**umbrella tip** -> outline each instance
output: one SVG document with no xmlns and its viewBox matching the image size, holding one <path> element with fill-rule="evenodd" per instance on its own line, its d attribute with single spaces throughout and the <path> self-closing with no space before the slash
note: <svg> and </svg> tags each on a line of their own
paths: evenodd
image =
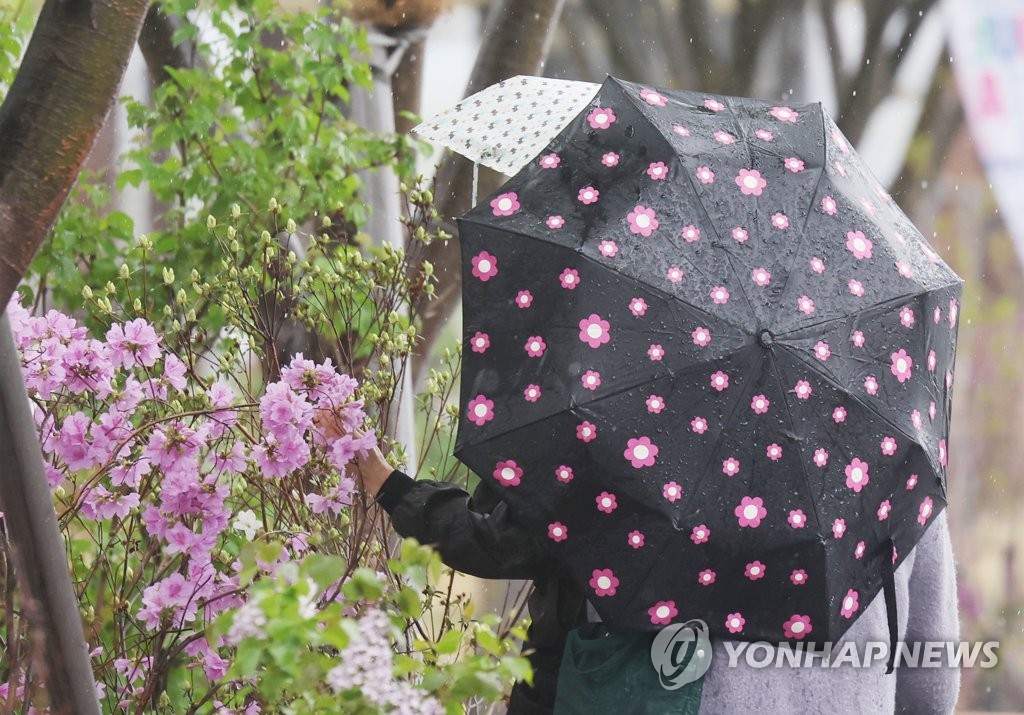
<svg viewBox="0 0 1024 715">
<path fill-rule="evenodd" d="M 769 329 L 765 328 L 758 333 L 757 339 L 760 345 L 764 348 L 770 348 L 774 342 L 774 335 Z"/>
</svg>

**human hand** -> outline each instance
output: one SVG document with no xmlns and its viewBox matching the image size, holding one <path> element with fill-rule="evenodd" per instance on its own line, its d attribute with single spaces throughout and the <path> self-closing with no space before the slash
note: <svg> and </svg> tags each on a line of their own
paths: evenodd
<svg viewBox="0 0 1024 715">
<path fill-rule="evenodd" d="M 356 468 L 356 473 L 358 481 L 362 487 L 371 497 L 375 497 L 380 488 L 394 469 L 384 456 L 376 443 L 366 456 L 357 451 L 353 460 Z M 336 412 L 321 409 L 314 414 L 314 424 L 319 430 L 328 446 L 337 440 L 349 434 Z M 356 438 L 361 438 L 365 433 L 356 428 L 352 433 Z"/>
</svg>

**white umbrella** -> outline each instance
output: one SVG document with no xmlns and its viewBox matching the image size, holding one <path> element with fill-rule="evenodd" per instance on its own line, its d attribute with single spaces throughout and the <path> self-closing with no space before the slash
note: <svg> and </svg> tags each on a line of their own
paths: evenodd
<svg viewBox="0 0 1024 715">
<path fill-rule="evenodd" d="M 450 109 L 423 122 L 413 129 L 419 136 L 444 146 L 478 163 L 510 176 L 515 174 L 531 159 L 543 150 L 547 145 L 594 97 L 601 86 L 593 83 L 519 75 L 490 86 L 466 98 Z"/>
</svg>

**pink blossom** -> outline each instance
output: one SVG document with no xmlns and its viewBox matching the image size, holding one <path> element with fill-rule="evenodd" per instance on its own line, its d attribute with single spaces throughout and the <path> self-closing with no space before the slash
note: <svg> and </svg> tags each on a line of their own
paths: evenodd
<svg viewBox="0 0 1024 715">
<path fill-rule="evenodd" d="M 614 111 L 610 108 L 596 107 L 587 115 L 587 121 L 593 129 L 607 129 L 617 120 Z"/>
<path fill-rule="evenodd" d="M 478 353 L 484 353 L 490 345 L 490 342 L 488 334 L 477 331 L 474 335 L 470 342 L 472 351 Z"/>
<path fill-rule="evenodd" d="M 596 498 L 595 500 L 598 510 L 605 513 L 610 513 L 618 507 L 616 495 L 603 490 Z"/>
<path fill-rule="evenodd" d="M 577 426 L 576 431 L 577 438 L 586 443 L 596 439 L 597 433 L 596 425 L 588 421 L 585 421 Z"/>
<path fill-rule="evenodd" d="M 763 504 L 763 499 L 760 497 L 743 496 L 741 500 L 740 504 L 735 507 L 734 512 L 738 520 L 739 526 L 743 527 L 758 528 L 762 521 L 767 516 L 767 511 Z"/>
<path fill-rule="evenodd" d="M 906 481 L 906 490 L 913 490 L 916 486 L 919 480 L 919 476 L 916 474 L 911 474 Z"/>
<path fill-rule="evenodd" d="M 946 467 L 948 457 L 946 443 L 946 439 L 940 439 L 938 445 L 938 460 L 941 467 Z"/>
<path fill-rule="evenodd" d="M 897 444 L 894 438 L 887 436 L 881 441 L 880 445 L 882 453 L 887 456 L 892 456 L 897 451 Z"/>
<path fill-rule="evenodd" d="M 580 279 L 578 271 L 575 269 L 566 267 L 561 273 L 559 277 L 561 287 L 565 289 L 574 290 L 579 284 Z"/>
<path fill-rule="evenodd" d="M 758 580 L 764 577 L 766 572 L 766 567 L 761 561 L 754 561 L 746 564 L 744 575 L 750 580 L 753 581 Z"/>
<path fill-rule="evenodd" d="M 861 348 L 864 347 L 865 341 L 865 337 L 862 331 L 854 331 L 851 335 L 851 341 L 855 347 Z"/>
<path fill-rule="evenodd" d="M 781 446 L 776 443 L 771 443 L 766 448 L 766 456 L 773 461 L 777 461 L 782 458 L 783 451 Z"/>
<path fill-rule="evenodd" d="M 666 277 L 669 281 L 673 283 L 677 283 L 682 281 L 684 277 L 684 272 L 677 266 L 671 266 L 666 273 Z"/>
<path fill-rule="evenodd" d="M 517 194 L 513 192 L 497 195 L 490 203 L 492 210 L 493 216 L 508 216 L 518 211 L 521 207 Z"/>
<path fill-rule="evenodd" d="M 803 511 L 799 509 L 789 511 L 787 521 L 792 528 L 805 528 L 807 519 Z"/>
<path fill-rule="evenodd" d="M 596 203 L 599 199 L 600 193 L 595 187 L 589 185 L 580 189 L 578 193 L 578 200 L 585 205 Z"/>
<path fill-rule="evenodd" d="M 817 448 L 814 453 L 813 460 L 815 465 L 820 468 L 827 466 L 829 458 L 829 454 L 827 450 L 823 448 Z"/>
<path fill-rule="evenodd" d="M 699 434 L 703 434 L 707 431 L 708 427 L 708 423 L 704 418 L 700 417 L 694 417 L 691 422 L 691 428 L 695 433 Z"/>
<path fill-rule="evenodd" d="M 841 406 L 837 406 L 833 411 L 832 415 L 833 419 L 837 423 L 844 423 L 847 415 L 847 410 Z"/>
<path fill-rule="evenodd" d="M 846 527 L 845 520 L 841 518 L 836 518 L 833 523 L 832 528 L 832 533 L 834 538 L 837 539 L 842 538 L 846 531 Z"/>
<path fill-rule="evenodd" d="M 712 301 L 716 304 L 723 304 L 727 303 L 730 297 L 729 291 L 724 286 L 716 286 L 711 289 L 710 294 Z"/>
<path fill-rule="evenodd" d="M 496 463 L 492 475 L 503 487 L 513 487 L 519 485 L 524 472 L 522 468 L 518 466 L 515 460 L 503 460 Z"/>
<path fill-rule="evenodd" d="M 790 225 L 789 219 L 783 212 L 776 212 L 771 217 L 771 223 L 774 228 L 781 230 L 787 229 Z"/>
<path fill-rule="evenodd" d="M 659 223 L 654 210 L 638 204 L 627 215 L 627 220 L 630 230 L 633 234 L 638 234 L 648 238 L 658 227 Z"/>
<path fill-rule="evenodd" d="M 610 323 L 597 314 L 592 314 L 585 318 L 579 321 L 579 339 L 587 344 L 592 348 L 597 348 L 610 341 Z"/>
<path fill-rule="evenodd" d="M 878 388 L 878 384 L 877 379 L 873 376 L 869 376 L 865 378 L 864 383 L 865 391 L 869 394 L 874 396 L 877 392 Z"/>
<path fill-rule="evenodd" d="M 685 137 L 690 137 L 691 133 L 689 129 L 683 126 L 678 124 L 673 124 L 673 130 L 677 135 Z"/>
<path fill-rule="evenodd" d="M 532 293 L 528 290 L 522 290 L 517 293 L 515 302 L 518 307 L 522 309 L 528 308 L 532 305 L 533 299 Z"/>
<path fill-rule="evenodd" d="M 859 595 L 857 591 L 853 589 L 849 589 L 842 601 L 841 606 L 840 613 L 843 618 L 850 619 L 859 609 Z"/>
<path fill-rule="evenodd" d="M 560 522 L 556 521 L 548 525 L 548 537 L 557 543 L 566 540 L 568 537 L 568 530 L 566 526 Z"/>
<path fill-rule="evenodd" d="M 755 414 L 763 414 L 767 413 L 771 403 L 766 396 L 762 394 L 758 394 L 753 397 L 751 403 L 751 408 Z"/>
<path fill-rule="evenodd" d="M 785 637 L 800 640 L 806 637 L 813 630 L 810 617 L 805 615 L 794 614 L 783 625 Z"/>
<path fill-rule="evenodd" d="M 652 162 L 647 168 L 646 172 L 649 177 L 654 180 L 664 180 L 668 177 L 669 169 L 665 162 Z"/>
<path fill-rule="evenodd" d="M 708 586 L 714 583 L 716 579 L 716 572 L 710 569 L 705 569 L 698 574 L 698 583 L 704 586 Z"/>
<path fill-rule="evenodd" d="M 663 485 L 663 498 L 670 502 L 674 502 L 680 499 L 683 493 L 681 486 L 676 481 L 671 481 Z"/>
<path fill-rule="evenodd" d="M 711 532 L 711 530 L 704 524 L 700 524 L 692 529 L 690 540 L 695 544 L 703 544 L 708 542 Z"/>
<path fill-rule="evenodd" d="M 927 359 L 927 368 L 929 372 L 934 372 L 937 366 L 937 358 L 936 354 L 934 350 L 930 350 Z"/>
<path fill-rule="evenodd" d="M 769 285 L 771 278 L 771 274 L 766 268 L 761 267 L 753 269 L 751 276 L 753 282 L 760 287 L 765 287 Z"/>
<path fill-rule="evenodd" d="M 823 273 L 825 269 L 825 264 L 823 260 L 816 256 L 810 259 L 809 264 L 812 271 L 819 274 Z"/>
<path fill-rule="evenodd" d="M 719 130 L 713 133 L 713 138 L 720 143 L 724 145 L 731 145 L 736 143 L 736 137 L 729 133 L 721 130 Z"/>
<path fill-rule="evenodd" d="M 909 307 L 903 307 L 900 311 L 900 321 L 903 326 L 909 328 L 913 327 L 915 323 L 915 316 L 913 310 Z"/>
<path fill-rule="evenodd" d="M 596 596 L 614 596 L 617 588 L 620 582 L 611 569 L 594 569 L 589 584 L 594 589 Z"/>
<path fill-rule="evenodd" d="M 855 558 L 859 560 L 862 558 L 866 550 L 866 543 L 862 540 L 857 543 L 855 547 L 854 554 Z"/>
<path fill-rule="evenodd" d="M 799 113 L 787 106 L 775 106 L 770 110 L 770 114 L 775 118 L 780 121 L 788 123 L 795 124 L 800 115 Z"/>
<path fill-rule="evenodd" d="M 115 366 L 119 365 L 125 368 L 131 368 L 137 366 L 152 367 L 160 357 L 159 340 L 153 327 L 144 319 L 138 318 L 123 324 L 113 324 L 106 334 L 106 342 L 110 360 Z"/>
<path fill-rule="evenodd" d="M 700 239 L 701 232 L 699 228 L 692 224 L 688 224 L 682 229 L 681 236 L 687 243 L 692 243 Z"/>
<path fill-rule="evenodd" d="M 817 358 L 822 361 L 825 361 L 832 355 L 830 347 L 825 341 L 818 341 L 814 347 L 814 353 Z"/>
<path fill-rule="evenodd" d="M 707 185 L 713 183 L 715 179 L 715 174 L 709 166 L 700 166 L 695 171 L 696 178 L 703 184 Z"/>
<path fill-rule="evenodd" d="M 848 289 L 851 294 L 856 297 L 863 297 L 865 292 L 864 289 L 863 284 L 859 281 L 855 279 L 850 279 L 848 283 Z"/>
<path fill-rule="evenodd" d="M 607 240 L 602 240 L 599 245 L 598 249 L 602 256 L 610 258 L 616 256 L 618 252 L 618 246 L 615 241 Z"/>
<path fill-rule="evenodd" d="M 665 354 L 663 347 L 659 344 L 651 344 L 648 349 L 647 353 L 649 358 L 653 361 L 661 361 Z"/>
<path fill-rule="evenodd" d="M 555 469 L 555 476 L 558 481 L 566 484 L 572 481 L 574 477 L 574 473 L 572 467 L 565 465 L 561 465 Z"/>
<path fill-rule="evenodd" d="M 958 314 L 958 303 L 956 299 L 952 299 L 949 301 L 948 322 L 951 329 L 956 325 Z"/>
<path fill-rule="evenodd" d="M 923 429 L 923 421 L 922 416 L 919 410 L 915 409 L 911 412 L 911 420 L 914 427 L 919 430 Z"/>
<path fill-rule="evenodd" d="M 925 525 L 928 520 L 931 516 L 933 512 L 933 500 L 929 497 L 926 496 L 920 504 L 918 513 L 917 520 L 920 525 Z"/>
<path fill-rule="evenodd" d="M 858 493 L 870 482 L 869 475 L 869 465 L 858 458 L 854 458 L 845 468 L 846 482 L 847 487 Z"/>
<path fill-rule="evenodd" d="M 734 181 L 744 195 L 760 196 L 767 185 L 767 181 L 764 179 L 759 171 L 755 169 L 740 169 Z"/>
<path fill-rule="evenodd" d="M 633 530 L 627 536 L 627 542 L 633 549 L 638 549 L 644 546 L 645 542 L 645 535 L 641 532 L 637 530 Z"/>
<path fill-rule="evenodd" d="M 657 395 L 652 394 L 646 399 L 645 403 L 649 413 L 658 414 L 664 409 L 665 405 L 663 398 Z"/>
<path fill-rule="evenodd" d="M 539 357 L 543 355 L 547 347 L 545 342 L 541 336 L 530 336 L 524 346 L 524 348 L 530 357 Z"/>
<path fill-rule="evenodd" d="M 559 155 L 555 153 L 551 153 L 542 156 L 539 161 L 540 166 L 545 169 L 552 169 L 556 168 L 560 165 L 561 159 Z"/>
<path fill-rule="evenodd" d="M 799 380 L 794 387 L 794 391 L 798 399 L 807 400 L 813 394 L 813 390 L 808 380 Z"/>
<path fill-rule="evenodd" d="M 729 632 L 734 634 L 742 632 L 746 621 L 741 612 L 737 612 L 728 614 L 725 620 L 725 625 Z"/>
<path fill-rule="evenodd" d="M 651 623 L 655 625 L 668 625 L 678 614 L 678 610 L 674 601 L 669 600 L 667 601 L 658 601 L 648 609 Z"/>
<path fill-rule="evenodd" d="M 801 569 L 793 570 L 790 576 L 791 583 L 794 585 L 805 585 L 807 581 L 807 574 L 805 570 Z"/>
<path fill-rule="evenodd" d="M 804 161 L 796 157 L 789 157 L 784 160 L 784 167 L 788 170 L 794 173 L 798 173 L 803 171 L 805 167 Z"/>
<path fill-rule="evenodd" d="M 601 377 L 599 371 L 587 370 L 581 377 L 581 384 L 585 389 L 596 390 L 601 384 Z"/>
<path fill-rule="evenodd" d="M 749 233 L 745 229 L 741 227 L 734 227 L 731 232 L 733 239 L 740 243 L 743 243 L 747 241 L 749 237 Z"/>
<path fill-rule="evenodd" d="M 627 443 L 627 447 L 623 454 L 626 459 L 630 461 L 631 465 L 635 468 L 648 467 L 653 466 L 659 451 L 658 446 L 652 443 L 649 437 L 645 436 L 641 436 L 637 438 L 630 438 Z"/>
<path fill-rule="evenodd" d="M 565 223 L 565 219 L 560 215 L 553 215 L 548 217 L 545 221 L 546 226 L 552 230 L 556 230 L 564 227 Z"/>
<path fill-rule="evenodd" d="M 879 506 L 876 514 L 879 521 L 883 521 L 887 519 L 891 510 L 891 504 L 890 500 L 886 499 Z"/>
<path fill-rule="evenodd" d="M 619 164 L 620 157 L 618 153 L 612 152 L 606 152 L 602 157 L 602 164 L 607 167 L 613 167 Z"/>
<path fill-rule="evenodd" d="M 486 251 L 482 251 L 471 259 L 472 267 L 472 275 L 483 282 L 487 281 L 498 273 L 497 262 L 496 257 Z"/>
<path fill-rule="evenodd" d="M 855 258 L 860 260 L 872 258 L 872 253 L 873 243 L 860 231 L 851 231 L 847 233 L 846 248 L 853 254 Z"/>
<path fill-rule="evenodd" d="M 482 394 L 479 394 L 468 403 L 468 411 L 467 415 L 470 421 L 474 422 L 477 426 L 482 426 L 494 418 L 493 408 L 495 403 Z"/>
<path fill-rule="evenodd" d="M 700 347 L 706 347 L 711 341 L 711 335 L 709 329 L 705 327 L 697 327 L 691 332 L 691 337 L 694 344 Z"/>
<path fill-rule="evenodd" d="M 713 388 L 720 392 L 728 388 L 729 384 L 729 376 L 725 373 L 719 370 L 712 374 L 710 380 Z"/>
<path fill-rule="evenodd" d="M 767 130 L 763 129 L 756 129 L 755 132 L 755 136 L 760 140 L 768 142 L 773 141 L 774 137 L 773 133 Z"/>
<path fill-rule="evenodd" d="M 825 213 L 830 216 L 836 215 L 838 208 L 837 203 L 832 196 L 825 196 L 821 201 L 821 210 Z"/>
</svg>

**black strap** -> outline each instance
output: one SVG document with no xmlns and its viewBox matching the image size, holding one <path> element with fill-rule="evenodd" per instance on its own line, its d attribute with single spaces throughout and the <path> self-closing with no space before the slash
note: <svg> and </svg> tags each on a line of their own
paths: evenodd
<svg viewBox="0 0 1024 715">
<path fill-rule="evenodd" d="M 886 542 L 889 548 L 883 558 L 882 581 L 889 631 L 889 650 L 886 674 L 893 673 L 898 640 L 898 624 L 893 555 L 895 551 L 895 544 L 890 536 Z"/>
</svg>

